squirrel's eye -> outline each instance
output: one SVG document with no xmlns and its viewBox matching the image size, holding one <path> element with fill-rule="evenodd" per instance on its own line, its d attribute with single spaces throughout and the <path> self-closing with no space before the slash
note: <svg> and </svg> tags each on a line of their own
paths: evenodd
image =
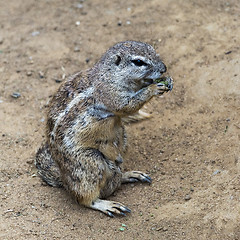
<svg viewBox="0 0 240 240">
<path fill-rule="evenodd" d="M 121 61 L 121 57 L 119 56 L 117 56 L 116 59 L 115 64 L 118 66 L 119 65 Z"/>
<path fill-rule="evenodd" d="M 135 65 L 140 67 L 141 66 L 148 66 L 146 65 L 148 64 L 143 61 L 139 59 L 135 59 L 137 60 L 132 60 L 132 63 L 136 64 Z"/>
</svg>

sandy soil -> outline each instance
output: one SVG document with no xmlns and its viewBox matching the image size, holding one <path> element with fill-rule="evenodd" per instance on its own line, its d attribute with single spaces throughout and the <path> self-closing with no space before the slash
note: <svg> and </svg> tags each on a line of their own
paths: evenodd
<svg viewBox="0 0 240 240">
<path fill-rule="evenodd" d="M 240 6 L 239 0 L 205 0 L 201 1 L 193 0 L 178 1 L 164 0 L 137 1 L 129 0 L 49 1 L 18 0 L 6 1 L 0 0 L 0 6 L 0 213 L 0 239 L 192 239 L 240 239 L 240 78 L 239 28 Z M 162 57 L 175 81 L 175 85 L 172 93 L 154 99 L 145 108 L 154 116 L 148 121 L 128 126 L 130 150 L 124 165 L 125 170 L 135 169 L 149 173 L 153 179 L 152 185 L 138 184 L 124 185 L 111 199 L 122 202 L 132 209 L 132 213 L 124 218 L 119 217 L 111 219 L 101 213 L 79 206 L 64 190 L 46 186 L 37 175 L 33 163 L 35 153 L 43 140 L 46 121 L 46 105 L 62 79 L 73 72 L 90 67 L 108 47 L 119 41 L 128 39 L 144 41 L 153 44 Z"/>
</svg>

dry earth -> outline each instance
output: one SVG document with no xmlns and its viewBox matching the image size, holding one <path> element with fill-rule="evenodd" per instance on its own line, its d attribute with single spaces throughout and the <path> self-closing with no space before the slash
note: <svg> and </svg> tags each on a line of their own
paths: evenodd
<svg viewBox="0 0 240 240">
<path fill-rule="evenodd" d="M 240 2 L 236 0 L 202 0 L 166 0 L 132 1 L 101 0 L 77 1 L 44 0 L 6 1 L 0 0 L 0 185 L 0 239 L 192 239 L 240 239 L 240 61 Z M 162 97 L 155 98 L 145 108 L 154 115 L 151 120 L 128 126 L 130 148 L 129 155 L 124 164 L 124 170 L 136 169 L 148 172 L 153 179 L 153 185 L 136 184 L 124 185 L 111 199 L 122 202 L 132 209 L 132 213 L 124 218 L 119 217 L 112 219 L 100 213 L 80 206 L 62 189 L 57 189 L 46 186 L 37 176 L 33 163 L 35 153 L 43 140 L 46 120 L 46 107 L 49 100 L 63 78 L 73 72 L 90 67 L 108 47 L 119 41 L 128 39 L 144 41 L 153 44 L 161 55 L 175 81 L 174 91 Z"/>
</svg>

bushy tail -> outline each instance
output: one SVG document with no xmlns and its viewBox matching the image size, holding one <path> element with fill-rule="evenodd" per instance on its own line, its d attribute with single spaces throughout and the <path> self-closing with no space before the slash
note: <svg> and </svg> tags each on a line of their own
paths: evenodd
<svg viewBox="0 0 240 240">
<path fill-rule="evenodd" d="M 36 168 L 38 169 L 38 173 L 43 180 L 49 185 L 55 187 L 62 187 L 63 185 L 61 179 L 60 169 L 59 168 L 53 159 L 50 152 L 49 145 L 46 143 L 39 148 L 39 149 L 36 155 L 35 162 Z"/>
</svg>

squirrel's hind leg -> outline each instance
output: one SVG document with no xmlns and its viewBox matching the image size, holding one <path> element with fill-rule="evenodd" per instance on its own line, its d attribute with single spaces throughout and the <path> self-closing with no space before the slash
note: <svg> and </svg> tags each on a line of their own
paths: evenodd
<svg viewBox="0 0 240 240">
<path fill-rule="evenodd" d="M 66 157 L 60 161 L 62 172 L 62 178 L 64 187 L 75 196 L 78 203 L 90 208 L 101 211 L 106 214 L 112 217 L 116 214 L 125 215 L 125 212 L 130 212 L 130 210 L 126 207 L 120 203 L 104 200 L 98 198 L 105 198 L 111 195 L 121 184 L 122 173 L 119 167 L 117 166 L 111 161 L 105 158 L 105 157 L 101 152 L 96 149 L 89 149 L 79 149 L 78 153 L 79 155 L 74 157 L 74 161 L 71 161 L 71 158 Z"/>
</svg>

